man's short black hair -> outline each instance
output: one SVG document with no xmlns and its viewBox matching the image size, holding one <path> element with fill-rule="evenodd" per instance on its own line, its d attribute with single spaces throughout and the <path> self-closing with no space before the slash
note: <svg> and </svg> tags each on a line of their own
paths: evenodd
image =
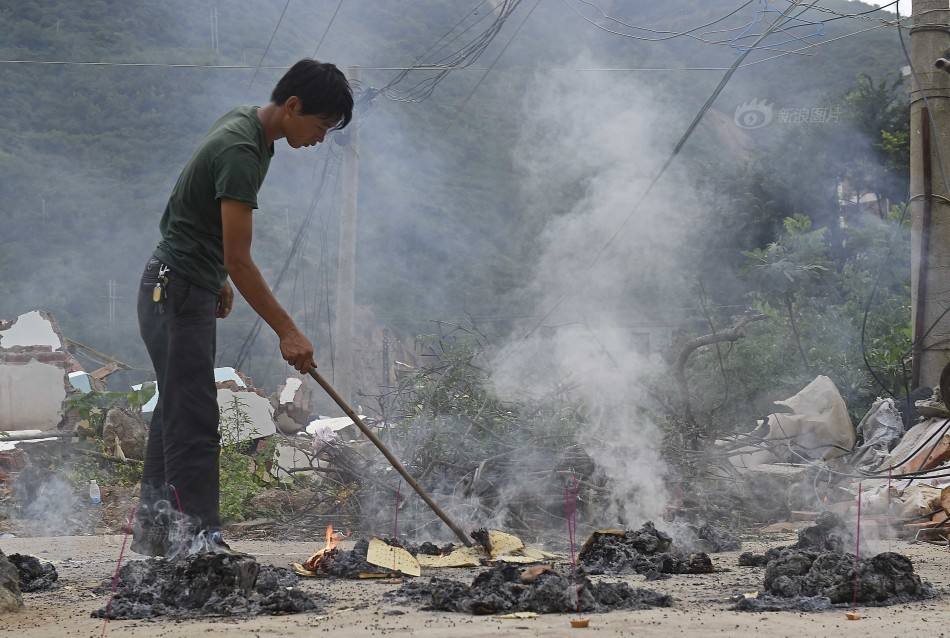
<svg viewBox="0 0 950 638">
<path fill-rule="evenodd" d="M 326 115 L 340 118 L 337 129 L 342 129 L 351 121 L 354 101 L 351 87 L 344 74 L 334 64 L 321 62 L 308 58 L 296 62 L 278 82 L 271 95 L 271 101 L 280 106 L 291 96 L 296 96 L 301 100 L 303 113 L 310 115 Z"/>
</svg>

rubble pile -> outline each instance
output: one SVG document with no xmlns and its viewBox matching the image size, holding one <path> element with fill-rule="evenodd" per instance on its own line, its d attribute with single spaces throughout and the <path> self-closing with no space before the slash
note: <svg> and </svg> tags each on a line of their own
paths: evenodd
<svg viewBox="0 0 950 638">
<path fill-rule="evenodd" d="M 93 617 L 116 619 L 138 619 L 158 616 L 191 617 L 206 616 L 246 616 L 296 613 L 315 609 L 318 603 L 308 594 L 297 588 L 298 577 L 288 569 L 259 565 L 253 557 L 241 554 L 205 553 L 174 561 L 155 559 L 129 562 L 120 570 L 116 593 L 108 605 L 92 613 Z M 102 588 L 106 592 L 111 591 L 111 582 L 107 581 Z"/>
<path fill-rule="evenodd" d="M 686 553 L 674 547 L 670 536 L 656 529 L 652 522 L 647 522 L 638 530 L 601 530 L 593 533 L 581 549 L 578 558 L 579 563 L 588 574 L 610 574 L 637 573 L 646 576 L 649 581 L 662 578 L 669 574 L 705 574 L 714 572 L 711 560 L 706 552 Z"/>
<path fill-rule="evenodd" d="M 18 570 L 7 558 L 0 550 L 0 613 L 12 611 L 19 609 L 23 605 L 19 582 Z"/>
<path fill-rule="evenodd" d="M 883 606 L 932 597 L 935 593 L 931 585 L 921 581 L 908 557 L 892 552 L 885 552 L 869 558 L 858 559 L 844 550 L 855 540 L 838 516 L 826 512 L 819 515 L 815 525 L 800 531 L 798 541 L 792 546 L 769 549 L 764 555 L 742 554 L 739 565 L 766 565 L 763 591 L 754 596 L 746 596 L 738 600 L 735 609 L 742 611 L 782 611 L 786 610 L 815 611 L 829 608 L 833 605 L 855 602 L 865 605 Z"/>
<path fill-rule="evenodd" d="M 19 587 L 21 592 L 32 592 L 50 589 L 57 584 L 58 572 L 52 563 L 41 561 L 33 556 L 14 553 L 6 558 L 16 567 L 19 578 Z"/>
<path fill-rule="evenodd" d="M 500 565 L 479 574 L 470 585 L 443 578 L 431 578 L 426 582 L 417 580 L 406 583 L 386 596 L 391 601 L 403 603 L 423 603 L 423 610 L 449 611 L 479 615 L 518 612 L 552 613 L 599 612 L 619 609 L 640 610 L 655 607 L 670 607 L 673 599 L 668 595 L 645 589 L 632 588 L 625 583 L 594 583 L 581 573 L 572 576 L 545 566 L 523 568 L 512 565 Z"/>
</svg>

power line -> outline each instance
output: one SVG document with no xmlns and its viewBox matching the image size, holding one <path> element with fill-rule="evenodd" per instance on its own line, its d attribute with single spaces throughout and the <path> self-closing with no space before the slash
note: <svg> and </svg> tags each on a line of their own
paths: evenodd
<svg viewBox="0 0 950 638">
<path fill-rule="evenodd" d="M 441 59 L 448 62 L 435 75 L 421 80 L 406 90 L 399 92 L 395 91 L 396 86 L 406 78 L 408 72 L 400 73 L 382 88 L 378 92 L 395 101 L 418 103 L 430 97 L 438 84 L 442 82 L 453 70 L 469 67 L 476 62 L 501 31 L 505 23 L 520 6 L 524 0 L 502 0 L 494 9 L 496 15 L 491 24 L 467 43 Z"/>
<path fill-rule="evenodd" d="M 248 84 L 248 89 L 252 86 L 264 61 L 283 19 L 291 0 L 286 0 L 286 1 L 281 13 L 263 53 L 255 69 L 253 76 Z"/>
<path fill-rule="evenodd" d="M 540 4 L 542 0 L 537 0 L 534 5 L 518 25 L 511 37 L 475 85 L 468 94 L 456 111 L 456 113 L 462 113 L 470 100 L 501 58 L 518 35 L 530 17 Z"/>
<path fill-rule="evenodd" d="M 295 256 L 299 250 L 328 181 L 327 177 L 332 158 L 337 157 L 329 153 L 325 160 L 323 172 L 319 186 L 313 197 L 310 207 L 292 243 L 290 251 L 277 277 L 272 290 L 274 294 L 278 292 L 285 276 Z M 262 318 L 257 316 L 251 328 L 239 348 L 233 367 L 240 369 L 250 353 L 252 347 L 263 326 Z"/>
<path fill-rule="evenodd" d="M 579 2 L 596 9 L 601 15 L 604 18 L 630 28 L 646 31 L 652 33 L 661 34 L 665 37 L 651 38 L 631 36 L 637 39 L 653 41 L 661 41 L 668 40 L 690 34 L 695 31 L 712 26 L 734 15 L 755 1 L 756 0 L 748 0 L 732 11 L 717 19 L 681 32 L 660 30 L 630 24 L 607 14 L 602 8 L 589 0 L 576 0 Z"/>
<path fill-rule="evenodd" d="M 316 59 L 319 50 L 331 28 L 343 4 L 343 0 L 339 0 L 339 1 L 328 23 L 315 48 L 311 58 Z"/>
<path fill-rule="evenodd" d="M 599 261 L 602 256 L 611 246 L 642 205 L 682 149 L 705 114 L 711 107 L 736 71 L 745 59 L 758 44 L 772 33 L 788 15 L 792 10 L 800 5 L 801 0 L 792 0 L 793 4 L 784 10 L 780 15 L 754 43 L 751 47 L 740 55 L 721 79 L 714 91 L 702 106 L 686 130 L 675 145 L 671 153 L 627 215 L 617 228 L 597 252 L 592 260 L 585 270 L 589 272 Z M 562 294 L 550 308 L 523 338 L 529 338 L 561 304 L 567 295 Z M 814 5 L 818 0 L 811 0 Z"/>
<path fill-rule="evenodd" d="M 672 32 L 653 29 L 632 24 L 618 18 L 609 15 L 599 6 L 588 0 L 576 0 L 579 2 L 597 9 L 603 18 L 632 29 L 639 29 L 651 32 L 670 34 L 662 37 L 650 37 L 627 33 L 604 26 L 586 16 L 578 10 L 570 0 L 561 0 L 566 6 L 582 19 L 598 29 L 611 34 L 634 40 L 653 42 L 670 40 L 679 37 L 688 37 L 707 44 L 726 46 L 736 48 L 735 42 L 737 38 L 748 37 L 754 37 L 750 34 L 745 33 L 731 40 L 717 41 L 707 39 L 691 32 L 717 23 L 733 15 L 753 2 L 755 0 L 749 0 L 724 16 L 706 24 L 681 32 Z M 761 46 L 761 50 L 768 50 L 783 51 L 776 48 L 778 45 Z M 740 28 L 747 29 L 756 23 L 754 21 Z"/>
<path fill-rule="evenodd" d="M 117 67 L 145 67 L 220 70 L 287 70 L 287 65 L 267 66 L 263 65 L 259 67 L 244 64 L 218 65 L 179 63 L 83 61 L 13 59 L 0 60 L 0 64 L 17 65 L 82 66 Z M 683 67 L 576 67 L 570 70 L 581 72 L 607 72 L 611 73 L 646 72 L 677 72 L 681 71 L 696 72 L 729 71 L 730 67 L 720 66 L 685 66 Z M 462 67 L 454 67 L 447 65 L 422 64 L 410 66 L 383 66 L 359 65 L 361 70 L 374 71 L 396 71 L 411 72 L 440 71 L 485 71 L 487 67 L 466 66 Z M 797 52 L 826 45 L 839 40 L 859 35 L 893 25 L 880 24 L 811 44 L 787 53 L 781 53 L 743 64 L 738 68 L 745 68 L 773 60 Z M 536 67 L 514 67 L 503 68 L 499 71 L 533 73 L 537 71 Z"/>
</svg>

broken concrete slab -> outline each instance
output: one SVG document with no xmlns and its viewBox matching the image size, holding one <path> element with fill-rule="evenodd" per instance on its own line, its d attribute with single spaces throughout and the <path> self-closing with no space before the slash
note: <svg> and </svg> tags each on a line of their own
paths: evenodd
<svg viewBox="0 0 950 638">
<path fill-rule="evenodd" d="M 231 367 L 222 367 L 214 369 L 217 391 L 217 400 L 222 424 L 236 424 L 235 432 L 229 434 L 235 443 L 267 437 L 276 433 L 277 429 L 274 420 L 274 409 L 267 397 L 253 386 L 247 377 Z M 155 393 L 147 403 L 142 406 L 142 414 L 150 418 L 158 404 L 160 389 L 157 382 L 150 382 L 155 384 Z M 246 418 L 236 420 L 236 405 Z M 145 384 L 132 385 L 132 390 L 141 390 Z"/>
<path fill-rule="evenodd" d="M 358 438 L 358 430 L 350 417 L 335 417 L 333 418 L 321 418 L 313 420 L 306 428 L 306 432 L 311 435 L 324 442 L 330 442 L 342 440 L 346 441 Z M 358 415 L 361 420 L 366 420 L 365 415 Z"/>
<path fill-rule="evenodd" d="M 229 424 L 235 427 L 233 435 L 234 442 L 248 441 L 274 435 L 277 431 L 273 416 L 274 409 L 269 400 L 262 394 L 251 388 L 233 389 L 219 387 L 217 391 L 217 400 L 220 411 L 222 425 Z M 244 415 L 244 419 L 236 419 L 238 409 Z"/>
<path fill-rule="evenodd" d="M 302 431 L 309 425 L 316 410 L 317 398 L 317 392 L 309 378 L 288 377 L 275 394 L 276 408 L 275 417 L 279 430 L 285 434 L 292 435 Z"/>
</svg>

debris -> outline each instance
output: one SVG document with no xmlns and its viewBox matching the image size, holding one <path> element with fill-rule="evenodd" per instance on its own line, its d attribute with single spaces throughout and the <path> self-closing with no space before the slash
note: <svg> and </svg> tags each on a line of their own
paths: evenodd
<svg viewBox="0 0 950 638">
<path fill-rule="evenodd" d="M 911 561 L 904 556 L 891 552 L 885 552 L 870 558 L 856 560 L 853 554 L 834 552 L 821 553 L 790 549 L 782 551 L 776 559 L 769 561 L 765 574 L 764 588 L 767 593 L 784 598 L 826 596 L 834 605 L 853 601 L 868 605 L 886 605 L 932 597 L 935 593 L 932 587 L 924 582 L 915 574 Z"/>
<path fill-rule="evenodd" d="M 588 628 L 590 621 L 590 619 L 583 618 L 585 619 L 572 619 L 570 622 L 572 628 Z"/>
<path fill-rule="evenodd" d="M 950 423 L 945 417 L 921 422 L 910 429 L 890 453 L 883 463 L 883 467 L 899 467 L 900 473 L 910 473 L 934 468 L 950 459 Z"/>
<path fill-rule="evenodd" d="M 677 543 L 693 551 L 712 553 L 718 553 L 728 551 L 735 551 L 741 549 L 741 542 L 739 538 L 724 528 L 707 523 L 700 526 L 686 526 L 683 537 L 677 536 Z"/>
<path fill-rule="evenodd" d="M 405 549 L 391 545 L 377 538 L 373 538 L 369 541 L 367 549 L 366 560 L 369 564 L 398 572 L 404 575 L 417 577 L 421 575 L 420 563 Z"/>
<path fill-rule="evenodd" d="M 193 617 L 209 615 L 218 616 L 242 616 L 296 613 L 315 609 L 318 605 L 313 598 L 296 587 L 299 579 L 290 570 L 260 565 L 249 555 L 207 552 L 176 561 L 153 559 L 127 562 L 120 571 L 116 594 L 109 605 L 92 613 L 93 617 L 115 619 L 138 619 L 158 616 Z M 110 580 L 103 583 L 103 591 L 111 590 Z"/>
<path fill-rule="evenodd" d="M 927 418 L 946 418 L 950 417 L 950 410 L 945 403 L 941 393 L 940 388 L 934 388 L 933 394 L 927 398 L 915 401 L 915 410 L 917 414 Z"/>
<path fill-rule="evenodd" d="M 74 361 L 63 346 L 63 338 L 55 321 L 47 312 L 31 311 L 10 322 L 0 321 L 0 431 L 19 430 L 54 430 L 61 423 L 64 415 L 63 404 L 72 388 L 67 376 Z"/>
<path fill-rule="evenodd" d="M 856 428 L 863 441 L 860 447 L 855 450 L 849 460 L 852 465 L 872 470 L 883 465 L 887 458 L 890 450 L 900 439 L 904 432 L 903 420 L 892 398 L 883 399 L 878 398 Z"/>
<path fill-rule="evenodd" d="M 416 558 L 421 567 L 434 568 L 475 567 L 480 565 L 484 555 L 478 547 L 460 547 L 447 554 L 434 556 L 428 554 L 418 553 Z"/>
<path fill-rule="evenodd" d="M 646 575 L 648 580 L 661 579 L 663 574 L 689 574 L 710 573 L 714 571 L 711 560 L 706 553 L 686 553 L 674 548 L 670 536 L 656 529 L 652 522 L 646 522 L 640 530 L 628 530 L 608 529 L 595 531 L 582 546 L 578 556 L 578 562 L 588 574 L 617 574 L 633 572 Z"/>
<path fill-rule="evenodd" d="M 503 620 L 509 620 L 532 619 L 536 618 L 540 615 L 535 612 L 517 612 L 513 613 L 505 614 L 495 616 L 495 618 Z"/>
<path fill-rule="evenodd" d="M 46 590 L 55 586 L 58 579 L 58 572 L 52 563 L 41 561 L 34 556 L 15 553 L 6 558 L 16 567 L 19 577 L 20 592 L 32 592 Z"/>
<path fill-rule="evenodd" d="M 750 552 L 744 552 L 739 556 L 738 563 L 739 566 L 748 567 L 765 567 L 768 562 L 768 558 L 763 554 L 757 554 Z"/>
<path fill-rule="evenodd" d="M 298 575 L 312 577 L 326 576 L 360 579 L 391 578 L 399 575 L 398 570 L 390 567 L 391 561 L 385 568 L 370 563 L 367 559 L 370 541 L 361 538 L 355 544 L 352 550 L 342 550 L 336 547 L 336 542 L 329 547 L 321 550 L 312 556 L 303 564 L 294 563 L 292 567 Z"/>
<path fill-rule="evenodd" d="M 274 435 L 277 430 L 274 418 L 274 409 L 269 400 L 261 391 L 255 388 L 243 374 L 231 367 L 214 368 L 215 379 L 217 390 L 217 401 L 222 421 L 230 417 L 234 410 L 236 400 L 245 418 L 237 420 L 234 442 L 240 442 L 254 440 Z M 156 381 L 155 385 L 156 391 L 148 402 L 142 406 L 142 413 L 150 417 L 157 406 L 160 389 Z M 145 384 L 132 385 L 132 390 L 141 390 Z"/>
<path fill-rule="evenodd" d="M 0 550 L 0 614 L 7 612 L 14 611 L 20 608 L 23 604 L 19 582 L 18 570 Z"/>
<path fill-rule="evenodd" d="M 763 612 L 786 611 L 815 612 L 831 609 L 832 605 L 830 599 L 824 596 L 785 598 L 766 594 L 759 594 L 755 596 L 744 595 L 734 599 L 737 603 L 729 609 L 736 611 Z"/>
<path fill-rule="evenodd" d="M 352 420 L 348 417 L 337 417 L 333 418 L 323 418 L 314 420 L 309 423 L 306 428 L 306 432 L 324 442 L 329 442 L 337 440 L 352 440 L 358 437 L 358 431 Z M 368 419 L 362 415 L 358 415 L 365 423 Z"/>
<path fill-rule="evenodd" d="M 146 425 L 142 420 L 128 411 L 121 408 L 112 408 L 106 413 L 103 425 L 102 438 L 106 445 L 106 452 L 124 459 L 128 458 L 140 460 L 144 460 L 148 433 Z"/>
<path fill-rule="evenodd" d="M 673 599 L 668 595 L 649 590 L 632 588 L 625 583 L 593 583 L 584 575 L 578 574 L 574 580 L 567 574 L 552 570 L 541 574 L 528 585 L 521 580 L 522 569 L 512 565 L 499 565 L 476 576 L 470 586 L 450 579 L 431 578 L 426 582 L 418 580 L 407 583 L 398 589 L 384 595 L 389 601 L 423 603 L 423 609 L 460 612 L 479 615 L 531 611 L 539 613 L 567 613 L 601 611 L 616 609 L 646 609 L 652 607 L 670 607 Z"/>
<path fill-rule="evenodd" d="M 815 525 L 800 530 L 798 534 L 798 540 L 790 549 L 807 549 L 820 552 L 828 551 L 842 553 L 847 548 L 854 545 L 854 536 L 850 529 L 846 526 L 839 516 L 830 512 L 822 512 L 816 517 Z"/>
<path fill-rule="evenodd" d="M 788 408 L 791 413 L 773 413 L 746 437 L 767 442 L 775 442 L 783 444 L 767 450 L 752 446 L 738 450 L 739 454 L 729 457 L 732 464 L 740 470 L 746 470 L 764 463 L 787 460 L 776 455 L 793 444 L 802 457 L 827 460 L 845 455 L 853 449 L 855 442 L 855 431 L 845 403 L 833 382 L 828 376 L 819 375 L 797 394 L 783 401 L 775 401 L 777 405 Z"/>
<path fill-rule="evenodd" d="M 315 410 L 316 396 L 316 391 L 301 378 L 293 377 L 288 377 L 283 385 L 277 387 L 275 420 L 281 433 L 292 435 L 302 431 L 307 427 Z"/>
<path fill-rule="evenodd" d="M 850 611 L 846 612 L 846 618 L 849 620 L 859 620 L 862 618 L 859 612 L 855 611 Z"/>
</svg>

